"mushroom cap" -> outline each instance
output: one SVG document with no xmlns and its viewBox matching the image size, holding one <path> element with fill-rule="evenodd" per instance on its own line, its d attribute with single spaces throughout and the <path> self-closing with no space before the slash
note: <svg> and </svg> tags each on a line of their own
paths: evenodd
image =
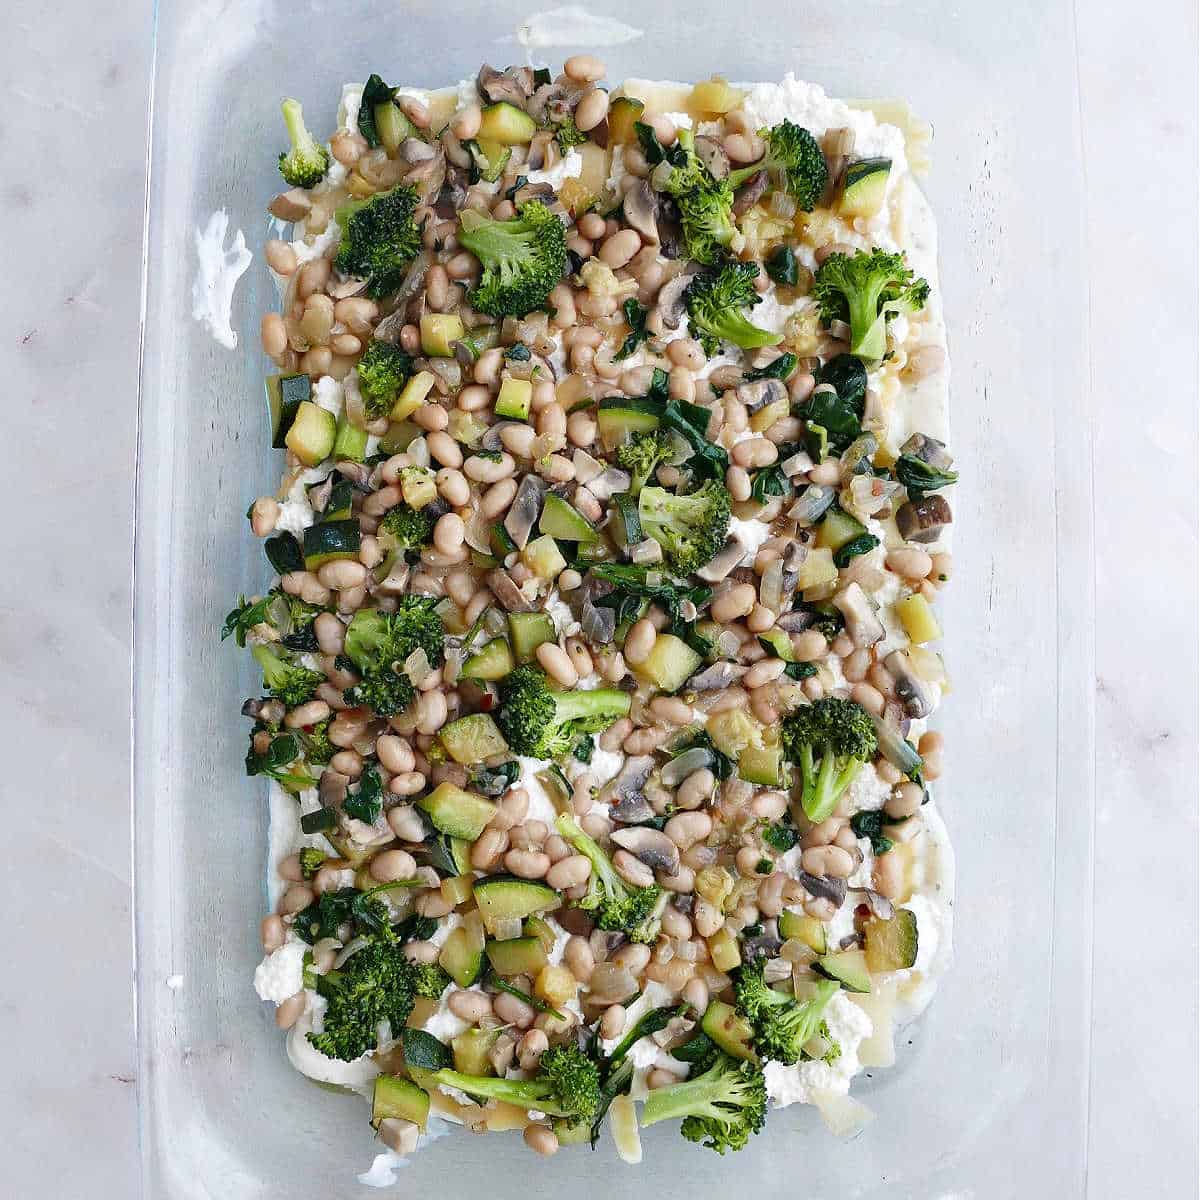
<svg viewBox="0 0 1200 1200">
<path fill-rule="evenodd" d="M 617 845 L 630 852 L 644 864 L 654 870 L 661 870 L 670 875 L 677 874 L 680 864 L 680 849 L 665 833 L 650 826 L 634 826 L 613 831 L 610 839 Z"/>
</svg>

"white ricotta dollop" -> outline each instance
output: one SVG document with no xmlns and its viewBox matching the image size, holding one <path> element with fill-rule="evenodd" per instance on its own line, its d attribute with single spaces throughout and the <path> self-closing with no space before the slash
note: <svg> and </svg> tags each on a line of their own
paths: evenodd
<svg viewBox="0 0 1200 1200">
<path fill-rule="evenodd" d="M 580 177 L 583 167 L 583 160 L 581 155 L 576 149 L 571 149 L 554 167 L 544 170 L 533 170 L 528 173 L 527 178 L 530 183 L 548 183 L 557 191 L 566 179 Z"/>
<path fill-rule="evenodd" d="M 279 1004 L 303 989 L 303 960 L 308 947 L 303 941 L 293 938 L 263 958 L 254 973 L 254 987 L 260 998 Z"/>
<path fill-rule="evenodd" d="M 339 130 L 345 132 L 352 132 L 357 130 L 358 117 L 361 106 L 364 87 L 364 83 L 347 83 L 343 85 L 337 116 Z"/>
<path fill-rule="evenodd" d="M 248 268 L 253 257 L 247 247 L 241 229 L 236 230 L 228 249 L 225 244 L 230 219 L 223 208 L 212 214 L 203 229 L 197 229 L 193 235 L 198 264 L 192 291 L 192 314 L 222 347 L 231 350 L 237 348 L 238 340 L 231 323 L 234 290 L 238 281 Z"/>
<path fill-rule="evenodd" d="M 425 1021 L 422 1028 L 433 1036 L 444 1042 L 459 1035 L 468 1027 L 466 1022 L 450 1011 L 448 1007 L 441 1007 Z"/>
<path fill-rule="evenodd" d="M 831 1091 L 841 1094 L 848 1093 L 851 1079 L 859 1071 L 858 1046 L 872 1031 L 872 1022 L 865 1012 L 840 992 L 836 992 L 826 1007 L 824 1017 L 831 1039 L 837 1042 L 841 1052 L 833 1062 L 809 1061 L 790 1066 L 775 1062 L 768 1063 L 764 1068 L 768 1096 L 775 1107 L 784 1107 L 796 1103 L 809 1103 L 814 1091 Z"/>
<path fill-rule="evenodd" d="M 587 768 L 594 776 L 599 787 L 616 777 L 624 763 L 624 756 L 621 752 L 605 750 L 598 747 L 594 750 L 591 762 Z"/>
<path fill-rule="evenodd" d="M 769 524 L 754 518 L 746 519 L 735 517 L 730 522 L 729 533 L 737 536 L 746 549 L 746 560 L 751 561 L 766 540 L 771 536 Z"/>
<path fill-rule="evenodd" d="M 558 812 L 550 795 L 537 777 L 537 773 L 545 768 L 546 764 L 541 760 L 529 757 L 518 756 L 520 767 L 519 785 L 525 790 L 529 798 L 529 802 L 526 820 L 538 820 L 543 822 L 552 828 Z"/>
</svg>

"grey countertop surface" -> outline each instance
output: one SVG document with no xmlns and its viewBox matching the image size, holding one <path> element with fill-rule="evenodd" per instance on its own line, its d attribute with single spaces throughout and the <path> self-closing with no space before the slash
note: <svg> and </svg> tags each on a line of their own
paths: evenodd
<svg viewBox="0 0 1200 1200">
<path fill-rule="evenodd" d="M 148 5 L 66 0 L 39 12 L 11 9 L 3 23 L 0 214 L 15 265 L 0 302 L 0 371 L 9 382 L 2 470 L 11 487 L 0 590 L 0 703 L 10 763 L 3 785 L 11 854 L 1 885 L 11 954 L 0 984 L 0 1041 L 5 1069 L 0 1122 L 9 1132 L 10 1196 L 132 1198 L 138 1187 L 132 992 L 130 835 L 128 827 L 131 538 L 141 260 L 151 28 Z M 1139 1195 L 1196 1196 L 1197 1065 L 1197 484 L 1197 16 L 1188 0 L 1153 0 L 1144 6 L 1077 0 L 1078 52 L 1087 197 L 1084 218 L 1091 265 L 1090 330 L 1096 533 L 1096 856 L 1089 1196 L 1117 1200 Z"/>
</svg>

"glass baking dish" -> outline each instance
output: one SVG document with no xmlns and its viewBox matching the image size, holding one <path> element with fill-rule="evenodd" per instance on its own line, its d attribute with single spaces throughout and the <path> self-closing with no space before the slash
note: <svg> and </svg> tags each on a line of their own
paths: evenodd
<svg viewBox="0 0 1200 1200">
<path fill-rule="evenodd" d="M 926 186 L 940 224 L 942 282 L 953 357 L 952 444 L 964 480 L 957 490 L 956 576 L 944 620 L 955 693 L 943 712 L 950 770 L 940 798 L 957 847 L 956 961 L 928 1015 L 904 1036 L 897 1068 L 855 1085 L 878 1119 L 850 1143 L 831 1139 L 810 1107 L 773 1114 L 769 1131 L 735 1159 L 718 1159 L 663 1129 L 648 1132 L 641 1175 L 628 1174 L 608 1144 L 533 1162 L 517 1137 L 438 1140 L 401 1172 L 399 1187 L 452 1194 L 608 1196 L 612 1171 L 666 1195 L 718 1196 L 735 1184 L 749 1195 L 938 1196 L 1084 1195 L 1090 1014 L 1092 779 L 1091 455 L 1084 403 L 1084 305 L 1061 300 L 1084 295 L 1073 25 L 1067 0 L 948 6 L 929 0 L 869 3 L 699 0 L 656 6 L 622 0 L 602 12 L 645 31 L 640 40 L 600 48 L 610 77 L 777 79 L 789 69 L 841 96 L 900 96 L 934 126 L 933 169 Z M 265 790 L 242 775 L 245 728 L 237 707 L 254 688 L 245 657 L 218 642 L 217 627 L 236 594 L 266 583 L 266 563 L 240 517 L 251 498 L 275 488 L 279 463 L 266 450 L 258 319 L 275 298 L 259 252 L 233 304 L 239 349 L 224 351 L 191 318 L 192 232 L 220 207 L 260 250 L 282 137 L 278 99 L 297 94 L 316 128 L 330 128 L 341 83 L 375 71 L 406 83 L 436 87 L 525 56 L 512 34 L 531 9 L 520 3 L 188 3 L 158 3 L 138 460 L 135 706 L 135 796 L 137 984 L 143 1194 L 157 1199 L 369 1195 L 355 1179 L 376 1153 L 362 1103 L 314 1086 L 292 1071 L 268 1009 L 253 996 L 266 845 Z M 572 48 L 534 51 L 558 64 Z"/>
</svg>

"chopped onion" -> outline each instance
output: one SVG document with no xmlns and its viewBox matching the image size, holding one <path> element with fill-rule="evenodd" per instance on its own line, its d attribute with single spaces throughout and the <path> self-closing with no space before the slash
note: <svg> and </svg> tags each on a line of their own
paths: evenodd
<svg viewBox="0 0 1200 1200">
<path fill-rule="evenodd" d="M 419 647 L 408 656 L 403 665 L 404 672 L 415 687 L 419 688 L 429 677 L 434 672 L 424 648 Z"/>
<path fill-rule="evenodd" d="M 406 450 L 413 466 L 429 467 L 431 463 L 431 456 L 426 439 L 422 436 L 418 436 L 411 441 Z"/>
<path fill-rule="evenodd" d="M 490 606 L 485 612 L 483 623 L 484 629 L 494 636 L 507 632 L 508 627 L 507 618 L 501 610 Z"/>
<path fill-rule="evenodd" d="M 465 540 L 471 548 L 483 554 L 491 554 L 490 535 L 490 522 L 485 518 L 477 505 L 472 505 L 469 517 L 465 523 Z"/>
<path fill-rule="evenodd" d="M 598 1005 L 608 1005 L 626 1000 L 638 992 L 638 982 L 631 971 L 612 962 L 606 961 L 597 963 L 589 980 L 589 1002 Z M 520 936 L 520 921 L 518 920 L 518 930 L 514 936 Z"/>
<path fill-rule="evenodd" d="M 629 1094 L 624 1094 L 617 1097 L 613 1102 L 610 1109 L 610 1125 L 612 1129 L 614 1142 L 618 1155 L 626 1164 L 635 1165 L 642 1162 L 642 1150 L 635 1103 Z"/>
<path fill-rule="evenodd" d="M 763 605 L 777 614 L 783 611 L 785 606 L 784 585 L 784 567 L 782 558 L 776 558 L 768 566 L 762 577 L 760 588 L 760 599 Z"/>
<path fill-rule="evenodd" d="M 771 214 L 789 221 L 795 217 L 798 207 L 795 198 L 783 190 L 777 190 L 772 193 L 768 206 Z"/>
<path fill-rule="evenodd" d="M 582 449 L 576 449 L 573 456 L 573 464 L 575 468 L 575 478 L 578 483 L 585 484 L 600 475 L 605 469 L 604 465 Z"/>
<path fill-rule="evenodd" d="M 429 369 L 443 380 L 450 392 L 456 392 L 462 385 L 462 367 L 455 358 L 434 357 L 427 360 Z"/>
<path fill-rule="evenodd" d="M 350 957 L 369 944 L 371 939 L 363 934 L 352 939 L 339 953 L 336 957 L 333 965 L 334 969 L 340 969 Z"/>
<path fill-rule="evenodd" d="M 904 774 L 908 775 L 922 764 L 922 759 L 915 749 L 896 728 L 878 716 L 872 715 L 872 721 L 875 727 L 879 752 Z"/>
<path fill-rule="evenodd" d="M 818 1110 L 828 1129 L 837 1137 L 848 1138 L 860 1133 L 874 1118 L 874 1113 L 859 1101 L 848 1095 L 822 1089 L 814 1089 L 811 1093 L 811 1101 Z"/>
<path fill-rule="evenodd" d="M 836 490 L 831 487 L 812 484 L 808 486 L 788 512 L 790 518 L 806 524 L 815 524 L 831 506 L 836 498 Z"/>
<path fill-rule="evenodd" d="M 629 553 L 633 563 L 644 564 L 663 561 L 663 554 L 661 546 L 654 538 L 649 538 L 635 545 Z"/>
<path fill-rule="evenodd" d="M 500 941 L 512 940 L 521 936 L 523 926 L 521 918 L 517 917 L 496 918 L 492 923 L 492 934 L 495 940 Z"/>
<path fill-rule="evenodd" d="M 813 469 L 814 464 L 812 459 L 806 451 L 799 451 L 782 462 L 782 470 L 790 479 L 804 474 Z"/>
<path fill-rule="evenodd" d="M 664 581 L 663 575 L 659 572 L 649 571 L 646 576 L 646 582 L 648 587 L 656 587 L 661 586 Z"/>
</svg>

